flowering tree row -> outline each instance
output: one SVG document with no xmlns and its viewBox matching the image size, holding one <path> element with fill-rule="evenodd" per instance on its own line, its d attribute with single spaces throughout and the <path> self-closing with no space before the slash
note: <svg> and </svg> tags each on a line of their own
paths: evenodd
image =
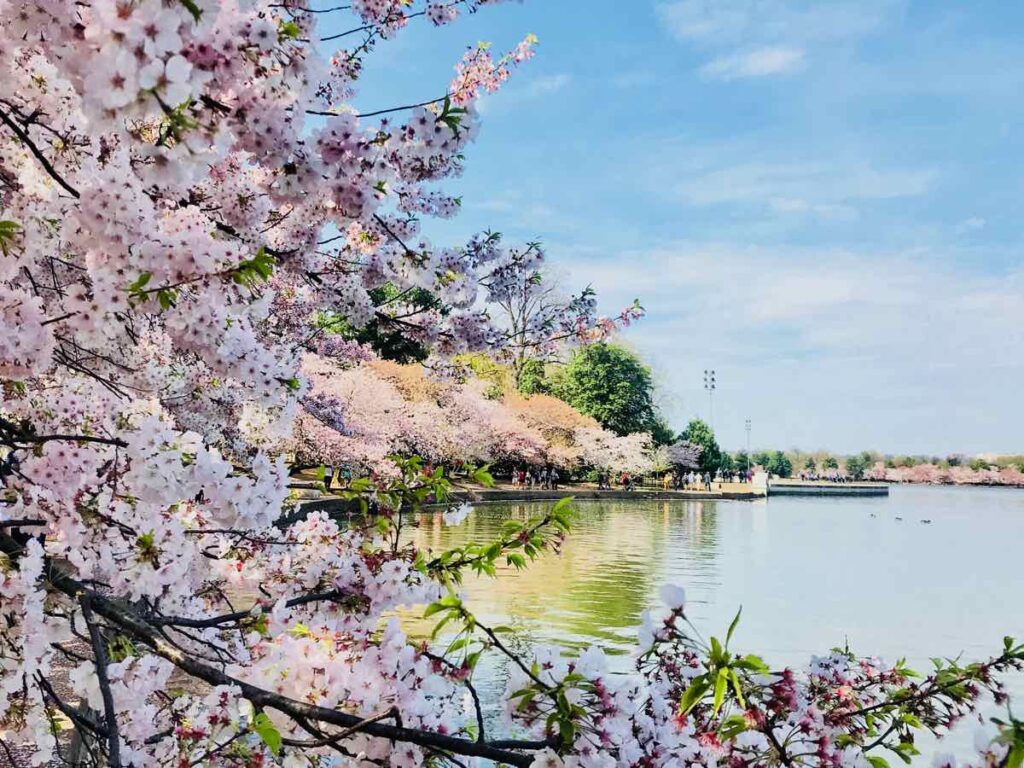
<svg viewBox="0 0 1024 768">
<path fill-rule="evenodd" d="M 280 446 L 295 454 L 299 465 L 351 465 L 365 472 L 386 470 L 391 455 L 418 455 L 434 463 L 455 466 L 467 463 L 553 465 L 569 471 L 585 467 L 640 473 L 653 469 L 655 456 L 647 433 L 619 437 L 555 398 L 541 395 L 526 398 L 509 391 L 504 397 L 489 396 L 485 382 L 473 378 L 464 381 L 426 378 L 420 366 L 403 366 L 381 361 L 342 366 L 309 354 L 303 360 L 302 374 L 310 383 L 310 392 L 303 398 L 292 438 Z"/>
<path fill-rule="evenodd" d="M 356 0 L 341 6 L 309 7 L 297 0 L 0 0 L 0 753 L 14 766 L 64 761 L 97 766 L 463 766 L 483 759 L 507 765 L 863 764 L 885 749 L 907 756 L 913 729 L 945 730 L 1024 656 L 1014 642 L 980 665 L 946 664 L 916 683 L 907 669 L 832 656 L 795 675 L 690 639 L 681 599 L 672 592 L 669 617 L 642 630 L 637 678 L 611 678 L 596 651 L 572 662 L 552 654 L 522 659 L 495 628 L 479 622 L 454 591 L 463 572 L 493 573 L 499 563 L 519 567 L 557 547 L 570 524 L 564 503 L 532 522 L 510 522 L 499 539 L 432 555 L 403 544 L 402 519 L 428 500 L 447 500 L 447 481 L 415 459 L 398 460 L 391 475 L 354 482 L 350 494 L 368 513 L 346 524 L 288 506 L 288 468 L 278 446 L 291 438 L 298 411 L 321 416 L 338 433 L 337 408 L 314 391 L 301 365 L 309 354 L 350 363 L 361 350 L 324 333 L 312 318 L 332 312 L 356 326 L 379 321 L 443 355 L 504 346 L 509 336 L 486 312 L 533 273 L 535 254 L 505 249 L 494 234 L 454 247 L 433 244 L 420 232 L 423 217 L 455 215 L 460 205 L 435 184 L 459 172 L 478 129 L 476 99 L 499 86 L 533 52 L 530 38 L 501 57 L 475 46 L 457 64 L 454 80 L 413 107 L 355 110 L 351 104 L 366 56 L 409 24 L 443 25 L 496 0 Z M 472 673 L 482 653 L 504 655 L 519 677 L 507 696 L 512 721 L 500 728 L 485 720 Z M 460 632 L 442 648 L 410 640 L 387 614 L 409 604 L 430 604 L 426 612 Z M 605 328 L 589 302 L 574 302 L 546 326 L 588 338 Z M 980 764 L 1020 763 L 1020 749 L 1005 732 L 981 751 Z M 387 305 L 374 304 L 369 292 L 386 285 L 393 291 Z M 435 298 L 428 305 L 403 301 L 419 289 Z"/>
<path fill-rule="evenodd" d="M 916 464 L 911 467 L 887 467 L 881 462 L 877 462 L 865 475 L 868 479 L 889 482 L 934 484 L 977 485 L 1024 486 L 1024 473 L 1016 467 L 1007 467 L 976 469 L 966 466 L 941 467 L 935 464 L 928 463 Z"/>
</svg>

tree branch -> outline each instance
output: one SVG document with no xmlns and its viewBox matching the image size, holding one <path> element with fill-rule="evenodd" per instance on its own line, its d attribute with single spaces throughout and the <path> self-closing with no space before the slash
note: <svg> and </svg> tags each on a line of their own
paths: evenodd
<svg viewBox="0 0 1024 768">
<path fill-rule="evenodd" d="M 79 601 L 82 609 L 82 614 L 87 626 L 95 658 L 94 662 L 104 707 L 107 740 L 108 744 L 108 762 L 111 768 L 120 768 L 120 740 L 115 709 L 107 671 L 107 656 L 103 640 L 92 614 L 90 593 L 85 592 Z"/>
<path fill-rule="evenodd" d="M 52 164 L 35 144 L 25 131 L 20 128 L 5 111 L 0 110 L 0 120 L 12 130 L 19 139 L 37 159 L 51 177 L 62 187 L 74 197 L 79 199 L 80 193 L 66 181 L 56 170 Z"/>
<path fill-rule="evenodd" d="M 152 651 L 193 677 L 215 686 L 223 685 L 239 687 L 242 696 L 256 706 L 274 709 L 292 718 L 295 722 L 316 721 L 348 728 L 361 727 L 360 732 L 373 737 L 414 744 L 426 748 L 472 757 L 479 757 L 521 768 L 528 768 L 533 761 L 533 755 L 516 750 L 537 750 L 536 742 L 503 741 L 501 747 L 439 733 L 374 722 L 365 725 L 363 718 L 346 712 L 313 705 L 271 692 L 235 678 L 208 664 L 202 662 L 176 648 L 163 639 L 156 628 L 130 610 L 110 599 L 92 591 L 55 564 L 51 562 L 45 573 L 52 587 L 75 599 L 88 593 L 92 610 L 116 627 L 147 645 Z M 0 551 L 13 558 L 22 552 L 22 546 L 10 536 L 0 533 Z"/>
</svg>

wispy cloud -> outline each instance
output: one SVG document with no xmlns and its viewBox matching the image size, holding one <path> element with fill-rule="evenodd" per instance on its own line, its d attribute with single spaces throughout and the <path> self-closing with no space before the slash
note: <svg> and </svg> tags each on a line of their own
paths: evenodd
<svg viewBox="0 0 1024 768">
<path fill-rule="evenodd" d="M 528 96 L 539 96 L 558 92 L 569 86 L 572 81 L 572 76 L 565 73 L 561 73 L 539 77 L 532 79 L 525 89 Z"/>
<path fill-rule="evenodd" d="M 801 68 L 804 62 L 804 51 L 794 48 L 779 46 L 772 46 L 715 58 L 700 68 L 700 73 L 707 78 L 726 80 L 761 77 L 795 72 Z"/>
<path fill-rule="evenodd" d="M 663 25 L 680 40 L 727 44 L 750 40 L 769 40 L 824 41 L 862 36 L 876 30 L 904 4 L 896 0 L 780 0 L 675 0 L 659 4 L 658 13 Z"/>
<path fill-rule="evenodd" d="M 697 171 L 689 175 L 686 180 L 675 185 L 674 193 L 687 204 L 701 206 L 736 204 L 760 205 L 780 213 L 811 214 L 829 217 L 849 217 L 856 214 L 855 204 L 859 201 L 892 199 L 918 196 L 926 193 L 933 184 L 936 174 L 928 170 L 894 169 L 875 169 L 863 161 L 851 162 L 838 159 L 826 162 L 741 163 Z"/>
<path fill-rule="evenodd" d="M 958 223 L 955 228 L 956 234 L 966 234 L 972 232 L 978 231 L 984 228 L 986 224 L 986 220 L 980 217 L 972 216 Z"/>
<path fill-rule="evenodd" d="M 903 0 L 834 0 L 825 3 L 815 0 L 672 0 L 660 4 L 656 10 L 663 27 L 677 39 L 719 53 L 699 69 L 703 76 L 725 80 L 786 74 L 802 69 L 808 50 L 829 43 L 861 37 L 876 31 L 903 5 Z"/>
<path fill-rule="evenodd" d="M 564 72 L 534 77 L 506 88 L 496 95 L 485 94 L 478 100 L 478 108 L 481 113 L 494 113 L 495 107 L 499 111 L 503 108 L 509 108 L 536 99 L 542 98 L 563 91 L 573 83 L 573 76 Z"/>
</svg>

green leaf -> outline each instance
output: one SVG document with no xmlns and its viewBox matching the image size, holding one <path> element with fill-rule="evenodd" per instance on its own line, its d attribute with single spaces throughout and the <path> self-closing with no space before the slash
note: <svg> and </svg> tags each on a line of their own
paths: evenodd
<svg viewBox="0 0 1024 768">
<path fill-rule="evenodd" d="M 742 690 L 741 682 L 735 669 L 730 668 L 728 671 L 735 695 L 740 706 L 745 709 L 746 705 Z"/>
<path fill-rule="evenodd" d="M 446 606 L 438 602 L 436 602 L 429 605 L 424 611 L 423 618 L 427 618 L 439 612 L 443 611 L 450 610 L 450 606 Z"/>
<path fill-rule="evenodd" d="M 153 275 L 149 272 L 143 272 L 135 281 L 128 286 L 126 290 L 131 294 L 137 294 L 141 293 L 150 280 Z"/>
<path fill-rule="evenodd" d="M 279 755 L 282 743 L 282 737 L 266 713 L 261 712 L 253 719 L 252 728 L 266 745 L 274 755 Z"/>
<path fill-rule="evenodd" d="M 867 755 L 866 757 L 871 764 L 873 768 L 890 768 L 890 764 L 883 757 L 876 755 Z"/>
<path fill-rule="evenodd" d="M 730 641 L 737 626 L 739 622 L 742 612 L 742 606 L 740 606 L 739 610 L 731 623 L 727 631 L 725 645 L 728 646 Z"/>
<path fill-rule="evenodd" d="M 569 506 L 574 502 L 574 497 L 570 496 L 562 498 L 556 502 L 552 509 L 552 513 L 556 513 L 570 511 L 571 507 Z"/>
<path fill-rule="evenodd" d="M 299 37 L 301 33 L 301 28 L 293 21 L 281 22 L 278 32 L 281 39 L 295 39 Z"/>
<path fill-rule="evenodd" d="M 200 21 L 202 15 L 202 11 L 194 0 L 180 0 L 181 4 L 186 8 L 193 17 L 196 22 Z"/>
<path fill-rule="evenodd" d="M 229 273 L 234 282 L 252 289 L 256 285 L 267 280 L 272 276 L 276 261 L 273 256 L 268 253 L 265 248 L 261 246 L 252 259 L 244 260 L 238 263 Z"/>
<path fill-rule="evenodd" d="M 157 292 L 157 299 L 162 310 L 166 310 L 173 307 L 178 295 L 176 290 L 170 289 L 162 289 Z"/>
<path fill-rule="evenodd" d="M 712 663 L 716 666 L 720 666 L 725 660 L 724 650 L 720 642 L 716 637 L 712 637 L 710 641 L 711 645 L 711 656 L 710 656 Z"/>
<path fill-rule="evenodd" d="M 737 668 L 761 674 L 768 674 L 769 668 L 761 658 L 755 655 L 747 655 L 737 659 L 732 664 Z"/>
<path fill-rule="evenodd" d="M 700 675 L 692 680 L 689 686 L 680 698 L 679 709 L 683 714 L 689 713 L 702 699 L 707 692 L 709 686 L 706 675 Z"/>
<path fill-rule="evenodd" d="M 713 713 L 717 715 L 723 704 L 724 704 L 728 681 L 728 669 L 722 668 L 718 670 L 715 683 L 713 702 Z"/>
</svg>

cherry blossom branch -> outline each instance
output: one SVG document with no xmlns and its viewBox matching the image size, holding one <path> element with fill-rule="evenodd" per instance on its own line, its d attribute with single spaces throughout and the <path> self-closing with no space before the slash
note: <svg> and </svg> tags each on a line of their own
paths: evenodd
<svg viewBox="0 0 1024 768">
<path fill-rule="evenodd" d="M 115 709 L 107 672 L 107 656 L 102 637 L 94 620 L 91 608 L 91 598 L 89 593 L 84 593 L 80 599 L 82 614 L 87 626 L 91 643 L 95 657 L 94 663 L 104 708 L 108 747 L 107 759 L 111 768 L 120 768 L 120 740 Z"/>
<path fill-rule="evenodd" d="M 170 644 L 153 625 L 118 603 L 90 589 L 51 561 L 45 572 L 48 583 L 55 589 L 77 600 L 88 594 L 91 609 L 122 631 L 147 645 L 152 651 L 191 676 L 215 686 L 225 685 L 239 687 L 242 696 L 258 707 L 266 707 L 279 711 L 295 720 L 318 721 L 351 729 L 356 727 L 369 736 L 404 742 L 470 757 L 481 757 L 521 768 L 528 768 L 533 761 L 533 756 L 516 750 L 536 750 L 535 742 L 503 741 L 500 747 L 434 732 L 387 725 L 378 722 L 364 723 L 364 718 L 341 711 L 309 704 L 258 687 L 229 675 Z M 22 551 L 22 546 L 10 536 L 0 533 L 0 551 L 15 559 Z"/>
<path fill-rule="evenodd" d="M 418 103 L 366 112 L 354 113 L 357 118 L 368 118 L 403 111 L 414 109 L 444 102 L 446 98 L 450 98 L 450 93 L 444 96 L 424 101 Z M 306 109 L 305 114 L 321 116 L 338 116 L 346 113 L 343 112 Z"/>
<path fill-rule="evenodd" d="M 204 619 L 193 619 L 185 617 L 167 616 L 160 616 L 150 619 L 150 623 L 159 626 L 203 628 L 215 627 L 223 624 L 237 622 L 253 616 L 252 609 L 245 611 L 240 611 Z M 351 595 L 341 590 L 332 590 L 328 592 L 315 593 L 294 598 L 285 602 L 285 606 L 290 608 L 323 601 L 338 602 L 340 597 L 351 597 Z"/>
<path fill-rule="evenodd" d="M 18 138 L 36 158 L 51 177 L 75 198 L 80 198 L 80 193 L 65 180 L 57 171 L 49 160 L 35 144 L 25 131 L 18 127 L 16 123 L 4 111 L 0 109 L 0 120 L 12 130 Z"/>
<path fill-rule="evenodd" d="M 325 9 L 314 9 L 306 7 L 300 7 L 292 5 L 288 3 L 276 3 L 268 5 L 271 8 L 281 8 L 290 12 L 300 12 L 316 14 L 322 14 L 352 9 L 350 5 L 338 6 Z"/>
</svg>

